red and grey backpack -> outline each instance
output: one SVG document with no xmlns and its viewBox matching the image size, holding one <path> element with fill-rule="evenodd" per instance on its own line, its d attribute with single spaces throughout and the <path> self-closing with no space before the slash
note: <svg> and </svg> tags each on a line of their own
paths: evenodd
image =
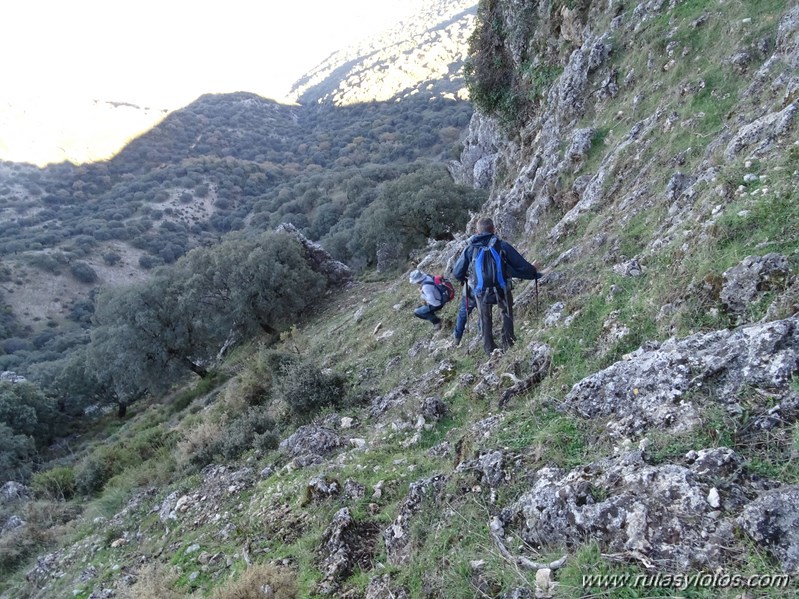
<svg viewBox="0 0 799 599">
<path fill-rule="evenodd" d="M 434 285 L 439 294 L 442 305 L 455 298 L 456 293 L 453 284 L 446 278 L 440 275 L 436 275 L 434 278 Z"/>
</svg>

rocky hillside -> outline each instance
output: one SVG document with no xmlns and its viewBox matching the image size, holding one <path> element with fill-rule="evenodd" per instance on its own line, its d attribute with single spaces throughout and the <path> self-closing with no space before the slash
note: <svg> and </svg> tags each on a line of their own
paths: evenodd
<svg viewBox="0 0 799 599">
<path fill-rule="evenodd" d="M 345 105 L 366 102 L 394 101 L 421 93 L 431 93 L 435 96 L 465 99 L 463 73 L 463 63 L 466 57 L 468 38 L 474 29 L 476 8 L 475 0 L 444 0 L 430 3 L 419 14 L 372 39 L 334 53 L 328 59 L 295 83 L 289 95 L 302 104 L 322 103 Z"/>
<path fill-rule="evenodd" d="M 456 307 L 447 305 L 445 331 L 436 333 L 410 313 L 419 298 L 405 276 L 386 282 L 365 277 L 326 297 L 309 321 L 283 335 L 278 346 L 265 347 L 256 340 L 230 355 L 214 379 L 132 407 L 129 419 L 71 441 L 58 470 L 27 487 L 10 483 L 2 489 L 2 597 L 345 597 L 349 598 L 706 597 L 790 597 L 799 595 L 799 316 L 799 135 L 795 122 L 799 93 L 799 7 L 785 0 L 750 3 L 686 0 L 543 2 L 534 4 L 489 0 L 481 2 L 469 53 L 472 95 L 481 112 L 472 119 L 461 157 L 449 164 L 455 177 L 491 192 L 483 211 L 495 218 L 502 234 L 545 271 L 540 298 L 526 281 L 515 285 L 517 343 L 506 352 L 484 357 L 473 320 L 462 347 L 447 344 Z M 429 244 L 413 266 L 442 273 L 463 247 L 463 239 Z"/>
</svg>

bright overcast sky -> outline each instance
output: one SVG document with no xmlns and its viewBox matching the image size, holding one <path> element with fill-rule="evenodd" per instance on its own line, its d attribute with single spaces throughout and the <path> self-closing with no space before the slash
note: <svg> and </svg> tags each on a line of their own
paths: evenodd
<svg viewBox="0 0 799 599">
<path fill-rule="evenodd" d="M 185 105 L 203 93 L 249 91 L 277 99 L 303 74 L 326 58 L 330 53 L 389 26 L 419 7 L 423 0 L 228 0 L 213 2 L 177 0 L 4 0 L 0 15 L 0 56 L 4 56 L 0 83 L 0 103 L 25 98 L 63 99 L 74 97 L 125 102 L 160 108 L 173 108 Z"/>
</svg>

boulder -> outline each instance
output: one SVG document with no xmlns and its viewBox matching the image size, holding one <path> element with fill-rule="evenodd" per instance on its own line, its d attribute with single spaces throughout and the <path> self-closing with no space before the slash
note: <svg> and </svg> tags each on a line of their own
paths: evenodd
<svg viewBox="0 0 799 599">
<path fill-rule="evenodd" d="M 770 552 L 781 564 L 783 570 L 790 574 L 799 574 L 799 507 L 799 485 L 793 485 L 765 492 L 745 508 L 738 519 L 739 525 L 760 545 Z"/>
<path fill-rule="evenodd" d="M 340 261 L 336 260 L 320 245 L 308 239 L 293 225 L 289 223 L 282 223 L 276 229 L 276 231 L 285 233 L 297 239 L 303 247 L 305 251 L 305 257 L 312 269 L 322 275 L 326 278 L 330 286 L 342 286 L 351 281 L 353 276 L 351 269 Z"/>
<path fill-rule="evenodd" d="M 0 504 L 7 504 L 32 498 L 31 497 L 31 493 L 29 488 L 22 484 L 14 481 L 8 481 L 0 487 Z"/>
<path fill-rule="evenodd" d="M 333 429 L 314 425 L 308 425 L 299 427 L 296 432 L 279 444 L 280 449 L 293 458 L 300 458 L 304 456 L 323 456 L 346 444 L 342 437 Z"/>
<path fill-rule="evenodd" d="M 615 364 L 578 382 L 565 397 L 560 408 L 586 418 L 612 417 L 606 426 L 609 436 L 620 438 L 637 436 L 654 427 L 674 433 L 689 432 L 700 424 L 700 394 L 689 395 L 689 391 L 697 391 L 712 384 L 714 401 L 733 404 L 739 391 L 746 386 L 787 394 L 790 381 L 799 368 L 799 316 L 787 319 L 730 330 L 701 333 L 682 339 L 671 339 L 661 344 L 648 344 Z"/>
<path fill-rule="evenodd" d="M 747 318 L 747 310 L 750 304 L 756 301 L 769 291 L 786 288 L 790 274 L 790 266 L 786 257 L 776 253 L 770 253 L 764 256 L 748 256 L 742 262 L 723 273 L 724 282 L 720 293 L 720 298 L 726 309 L 737 318 L 739 322 L 745 322 Z"/>
<path fill-rule="evenodd" d="M 675 464 L 649 465 L 639 451 L 616 457 L 604 459 L 568 472 L 555 468 L 543 468 L 536 473 L 532 488 L 512 505 L 501 512 L 500 518 L 506 527 L 518 522 L 522 540 L 535 548 L 545 549 L 556 546 L 578 546 L 590 538 L 598 543 L 603 553 L 619 553 L 671 568 L 704 568 L 721 566 L 729 557 L 728 552 L 734 543 L 734 527 L 730 519 L 720 518 L 717 510 L 708 500 L 711 486 L 691 468 Z"/>
</svg>

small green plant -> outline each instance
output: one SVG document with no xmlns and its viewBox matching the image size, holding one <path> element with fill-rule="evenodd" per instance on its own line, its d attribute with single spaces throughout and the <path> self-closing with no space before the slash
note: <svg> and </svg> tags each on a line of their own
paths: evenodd
<svg viewBox="0 0 799 599">
<path fill-rule="evenodd" d="M 132 462 L 131 457 L 118 445 L 99 447 L 85 458 L 77 467 L 75 477 L 77 491 L 84 495 L 94 495 L 99 493 L 111 478 L 122 471 L 126 465 Z"/>
<path fill-rule="evenodd" d="M 31 482 L 31 487 L 38 496 L 54 500 L 68 500 L 73 497 L 77 489 L 75 473 L 72 467 L 66 466 L 59 466 L 51 469 L 39 472 L 33 475 Z"/>
<path fill-rule="evenodd" d="M 295 420 L 301 422 L 308 421 L 323 408 L 338 405 L 345 399 L 347 391 L 345 378 L 331 371 L 322 371 L 312 364 L 303 361 L 283 368 L 275 384 L 274 399 L 284 402 Z"/>
<path fill-rule="evenodd" d="M 235 459 L 248 450 L 253 448 L 266 451 L 277 447 L 279 438 L 275 430 L 275 421 L 270 417 L 265 409 L 258 407 L 248 408 L 245 413 L 231 422 L 220 439 L 218 445 L 218 451 L 227 459 Z"/>
</svg>

